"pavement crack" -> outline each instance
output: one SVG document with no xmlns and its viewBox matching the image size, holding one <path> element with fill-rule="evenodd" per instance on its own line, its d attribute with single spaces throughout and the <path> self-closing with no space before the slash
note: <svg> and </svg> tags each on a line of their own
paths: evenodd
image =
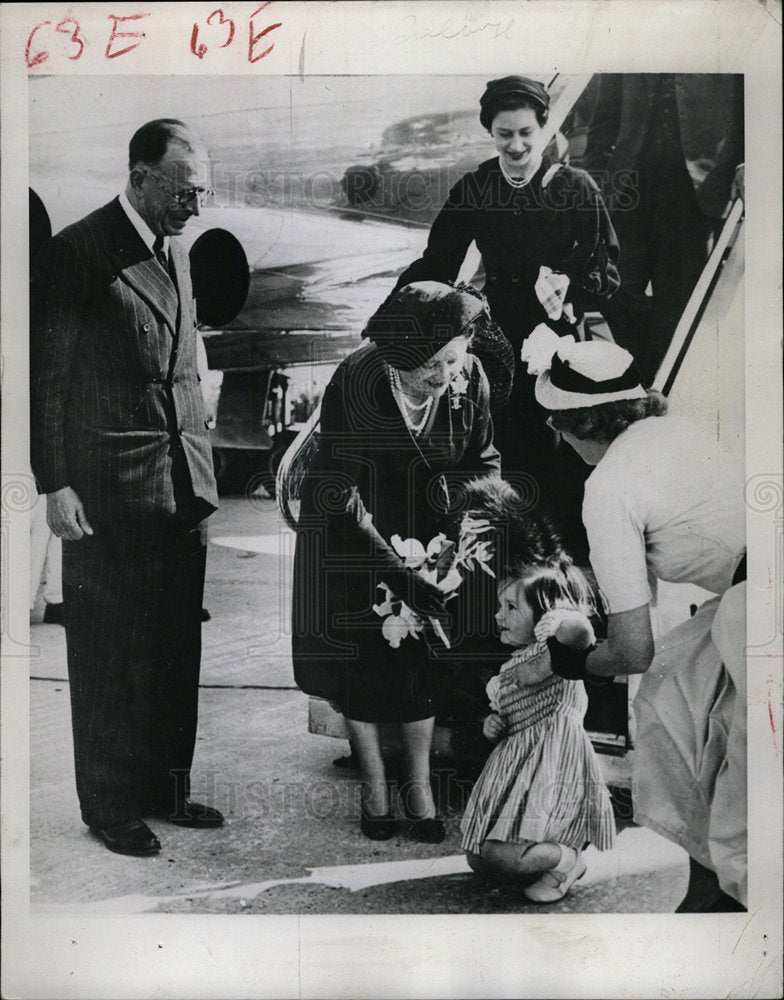
<svg viewBox="0 0 784 1000">
<path fill-rule="evenodd" d="M 300 689 L 294 685 L 290 686 L 276 685 L 248 684 L 229 684 L 207 683 L 200 683 L 198 688 L 203 689 L 253 690 L 284 691 L 299 691 Z M 58 683 L 70 683 L 68 677 L 53 677 L 32 675 L 29 679 L 32 681 L 36 681 Z"/>
</svg>

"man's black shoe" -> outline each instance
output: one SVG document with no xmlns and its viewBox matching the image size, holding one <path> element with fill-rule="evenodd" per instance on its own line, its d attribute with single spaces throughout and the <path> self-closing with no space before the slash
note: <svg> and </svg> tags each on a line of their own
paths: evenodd
<svg viewBox="0 0 784 1000">
<path fill-rule="evenodd" d="M 216 828 L 223 824 L 224 818 L 220 811 L 210 806 L 194 802 L 188 799 L 178 804 L 173 812 L 162 811 L 159 816 L 178 826 L 192 828 Z"/>
<path fill-rule="evenodd" d="M 102 827 L 94 826 L 90 828 L 95 835 L 100 838 L 108 849 L 116 853 L 133 856 L 150 856 L 159 852 L 161 848 L 159 840 L 142 820 L 136 819 Z"/>
<path fill-rule="evenodd" d="M 49 624 L 55 624 L 64 625 L 63 607 L 63 603 L 47 603 L 44 609 L 43 622 Z"/>
</svg>

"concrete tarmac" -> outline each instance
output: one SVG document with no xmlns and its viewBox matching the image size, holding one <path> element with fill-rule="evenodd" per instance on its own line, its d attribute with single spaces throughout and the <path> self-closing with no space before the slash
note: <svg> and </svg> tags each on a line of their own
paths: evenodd
<svg viewBox="0 0 784 1000">
<path fill-rule="evenodd" d="M 31 912 L 35 914 L 106 913 L 394 914 L 567 912 L 578 913 L 671 913 L 685 892 L 689 863 L 685 851 L 644 829 L 620 822 L 616 848 L 603 854 L 587 849 L 588 872 L 561 903 L 539 908 L 527 902 L 513 883 L 482 880 L 469 871 L 460 851 L 459 820 L 468 785 L 452 764 L 435 761 L 437 787 L 448 833 L 442 845 L 422 845 L 411 840 L 402 824 L 393 840 L 379 843 L 366 839 L 359 830 L 359 784 L 356 774 L 334 768 L 331 761 L 348 750 L 346 742 L 307 733 L 307 697 L 294 687 L 289 649 L 288 614 L 293 537 L 280 521 L 274 501 L 266 497 L 224 497 L 220 511 L 211 519 L 205 604 L 212 618 L 205 623 L 199 734 L 193 772 L 193 798 L 216 805 L 227 817 L 222 829 L 206 831 L 181 829 L 156 818 L 148 820 L 164 846 L 160 854 L 143 860 L 111 854 L 81 823 L 74 784 L 64 629 L 56 625 L 32 624 L 31 644 L 38 649 L 31 661 Z"/>
</svg>

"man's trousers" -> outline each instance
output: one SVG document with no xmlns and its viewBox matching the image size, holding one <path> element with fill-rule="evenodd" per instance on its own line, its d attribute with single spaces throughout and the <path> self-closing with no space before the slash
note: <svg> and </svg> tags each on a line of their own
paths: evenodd
<svg viewBox="0 0 784 1000">
<path fill-rule="evenodd" d="M 77 790 L 84 823 L 93 826 L 104 826 L 154 814 L 171 814 L 189 793 L 190 771 L 196 735 L 201 644 L 201 614 L 206 558 L 206 523 L 195 526 L 176 518 L 123 523 L 93 522 L 94 535 L 63 543 L 63 587 Z"/>
</svg>

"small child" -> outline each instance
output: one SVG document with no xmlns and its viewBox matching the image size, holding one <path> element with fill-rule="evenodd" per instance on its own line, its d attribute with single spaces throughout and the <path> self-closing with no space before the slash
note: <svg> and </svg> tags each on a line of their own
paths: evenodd
<svg viewBox="0 0 784 1000">
<path fill-rule="evenodd" d="M 583 574 L 561 551 L 548 560 L 509 569 L 498 590 L 500 608 L 496 616 L 503 642 L 517 649 L 487 686 L 492 712 L 484 721 L 483 732 L 487 739 L 498 742 L 475 785 L 461 823 L 462 845 L 470 865 L 478 873 L 504 873 L 519 876 L 526 883 L 522 893 L 533 903 L 551 903 L 562 899 L 587 868 L 581 852 L 589 842 L 602 851 L 614 846 L 615 824 L 607 789 L 602 780 L 595 753 L 582 724 L 588 701 L 582 682 L 565 680 L 552 673 L 545 639 L 557 630 L 560 619 L 592 614 L 591 592 Z"/>
</svg>

